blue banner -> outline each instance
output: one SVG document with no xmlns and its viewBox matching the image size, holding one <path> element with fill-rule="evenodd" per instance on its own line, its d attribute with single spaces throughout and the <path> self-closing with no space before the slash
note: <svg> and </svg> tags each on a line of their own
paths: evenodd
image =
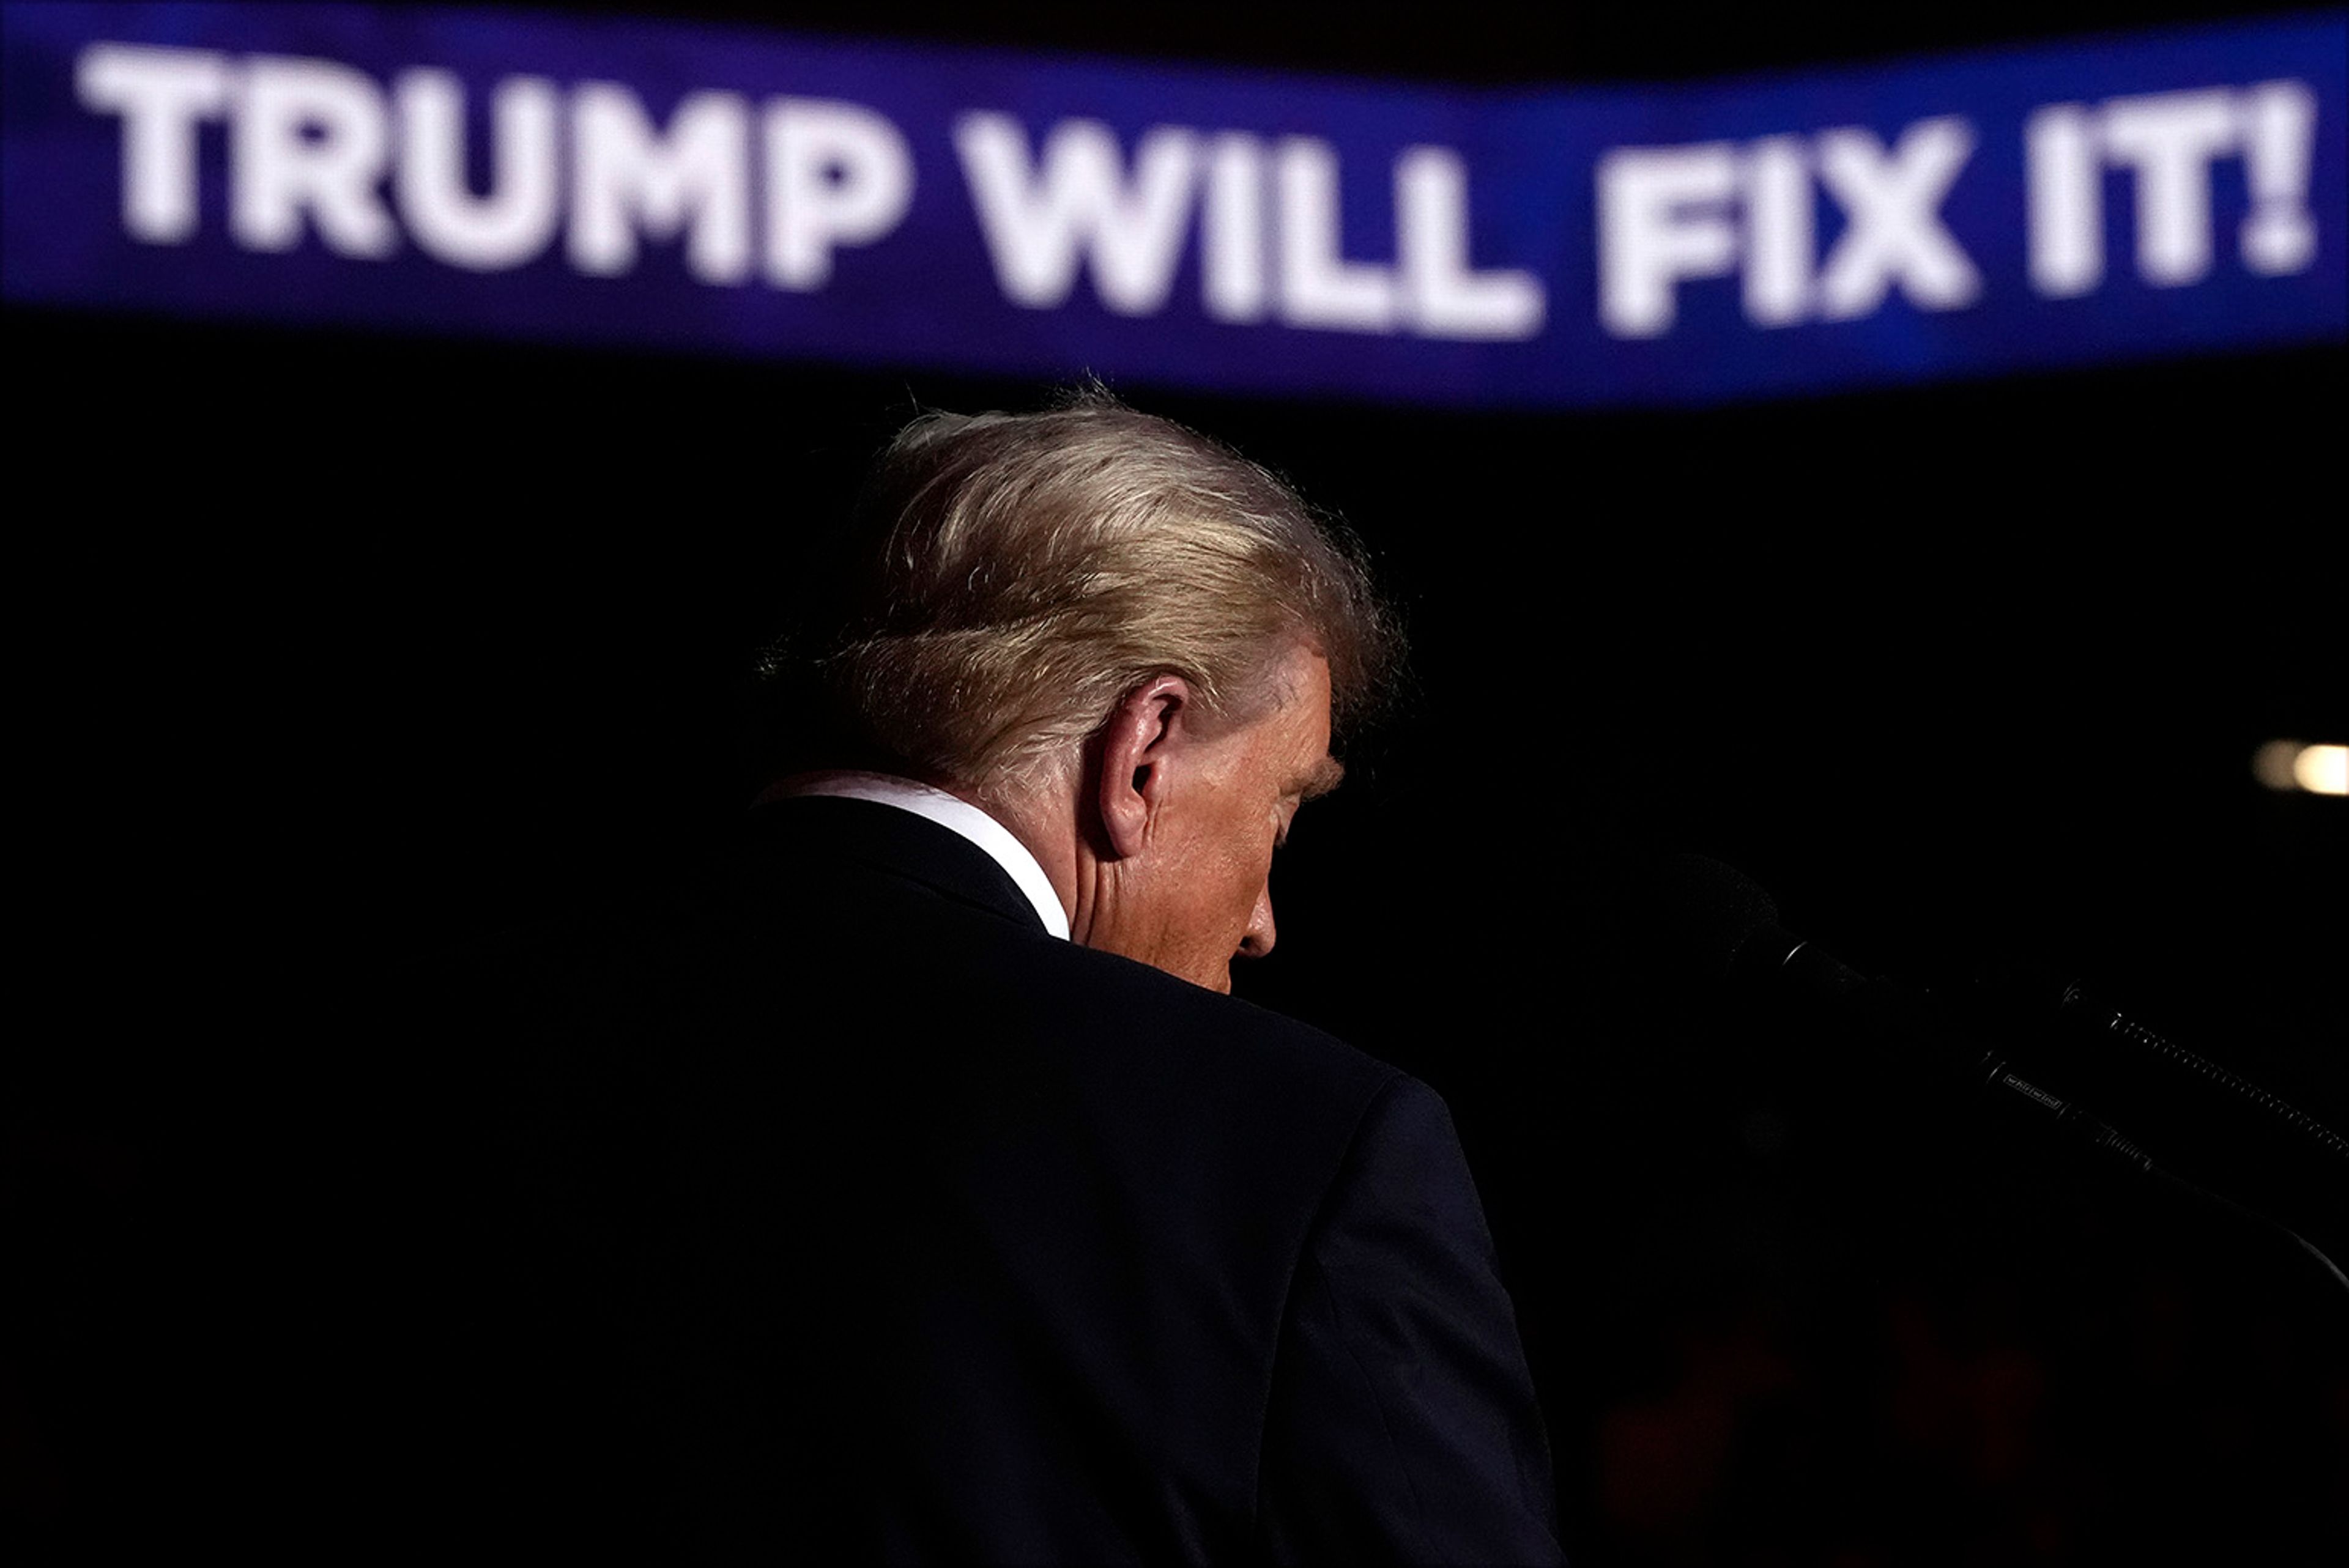
<svg viewBox="0 0 2349 1568">
<path fill-rule="evenodd" d="M 1054 377 L 1081 374 L 1237 391 L 1516 407 L 1689 403 L 2195 351 L 2342 339 L 2349 330 L 2349 18 L 2344 13 L 1733 81 L 1636 88 L 1477 91 L 941 47 L 849 44 L 675 22 L 384 5 L 9 5 L 0 105 L 0 284 L 9 301 L 701 350 Z"/>
</svg>

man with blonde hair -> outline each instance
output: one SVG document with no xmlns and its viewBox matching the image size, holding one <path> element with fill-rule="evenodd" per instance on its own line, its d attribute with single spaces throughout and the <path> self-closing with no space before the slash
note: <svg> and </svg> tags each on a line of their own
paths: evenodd
<svg viewBox="0 0 2349 1568">
<path fill-rule="evenodd" d="M 833 595 L 837 616 L 812 655 L 832 715 L 831 745 L 873 764 L 864 781 L 830 774 L 785 779 L 771 795 L 874 795 L 969 821 L 949 799 L 980 810 L 1016 839 L 1037 864 L 1010 863 L 1054 933 L 1227 991 L 1229 959 L 1268 951 L 1275 934 L 1266 879 L 1273 848 L 1301 802 L 1333 788 L 1343 770 L 1327 750 L 1332 718 L 1369 707 L 1395 658 L 1395 636 L 1359 559 L 1274 476 L 1194 433 L 1092 394 L 1039 416 L 930 414 L 904 428 L 878 462 Z M 1206 833 L 1211 842 L 1164 845 L 1167 832 Z M 1128 840 L 1147 828 L 1152 854 Z M 1182 767 L 1152 769 L 1179 750 Z M 1178 779 L 1184 799 L 1159 798 Z"/>
<path fill-rule="evenodd" d="M 887 1563 L 1546 1563 L 1557 1560 L 1549 1460 L 1508 1300 L 1445 1108 L 1426 1088 L 1323 1034 L 1228 997 L 1231 961 L 1274 946 L 1268 867 L 1299 806 L 1338 782 L 1331 728 L 1370 705 L 1395 665 L 1395 637 L 1356 551 L 1268 473 L 1195 433 L 1092 394 L 1040 415 L 926 416 L 886 449 L 812 620 L 773 655 L 774 675 L 806 698 L 796 766 L 753 811 L 752 847 L 729 881 L 600 978 L 617 999 L 573 1012 L 572 1057 L 628 1063 L 598 1135 L 560 1139 L 536 1223 L 563 1310 L 602 1302 L 578 1350 L 557 1353 L 578 1463 L 537 1451 L 603 1543 Z"/>
</svg>

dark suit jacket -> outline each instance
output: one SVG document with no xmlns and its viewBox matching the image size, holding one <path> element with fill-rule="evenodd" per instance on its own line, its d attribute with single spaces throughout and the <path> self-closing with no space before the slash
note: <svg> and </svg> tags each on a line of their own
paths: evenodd
<svg viewBox="0 0 2349 1568">
<path fill-rule="evenodd" d="M 724 876 L 549 967 L 510 1016 L 540 1062 L 531 1106 L 512 1131 L 523 1180 L 489 1255 L 499 1287 L 475 1336 L 490 1346 L 474 1487 L 523 1542 L 674 1560 L 684 1540 L 713 1558 L 1019 1563 L 1236 1562 L 1533 1563 L 1557 1560 L 1550 1470 L 1536 1402 L 1477 1200 L 1442 1100 L 1419 1083 L 1305 1026 L 1046 934 L 1007 874 L 974 847 L 919 817 L 864 801 L 802 799 L 755 812 L 750 850 Z"/>
</svg>

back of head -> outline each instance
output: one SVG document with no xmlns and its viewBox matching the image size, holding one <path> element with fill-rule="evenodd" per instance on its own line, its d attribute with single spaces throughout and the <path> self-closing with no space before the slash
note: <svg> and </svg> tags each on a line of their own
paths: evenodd
<svg viewBox="0 0 2349 1568">
<path fill-rule="evenodd" d="M 929 413 L 903 429 L 878 459 L 823 615 L 828 626 L 806 645 L 834 727 L 853 738 L 864 758 L 984 791 L 1015 780 L 1097 729 L 1126 693 L 1163 672 L 1184 676 L 1207 713 L 1242 719 L 1277 698 L 1268 683 L 1285 653 L 1302 643 L 1330 660 L 1337 710 L 1349 717 L 1372 701 L 1397 655 L 1396 638 L 1354 546 L 1268 471 L 1189 429 L 1092 392 L 1035 415 Z"/>
</svg>

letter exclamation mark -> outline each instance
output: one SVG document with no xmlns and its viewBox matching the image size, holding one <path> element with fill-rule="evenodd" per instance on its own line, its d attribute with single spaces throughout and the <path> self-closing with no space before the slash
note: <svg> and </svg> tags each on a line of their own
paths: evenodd
<svg viewBox="0 0 2349 1568">
<path fill-rule="evenodd" d="M 2265 275 L 2282 275 L 2304 271 L 2315 258 L 2316 231 L 2307 205 L 2316 118 L 2316 98 L 2304 83 L 2285 79 L 2247 88 L 2239 100 L 2242 145 L 2252 206 L 2240 232 L 2241 254 L 2247 268 Z"/>
</svg>

